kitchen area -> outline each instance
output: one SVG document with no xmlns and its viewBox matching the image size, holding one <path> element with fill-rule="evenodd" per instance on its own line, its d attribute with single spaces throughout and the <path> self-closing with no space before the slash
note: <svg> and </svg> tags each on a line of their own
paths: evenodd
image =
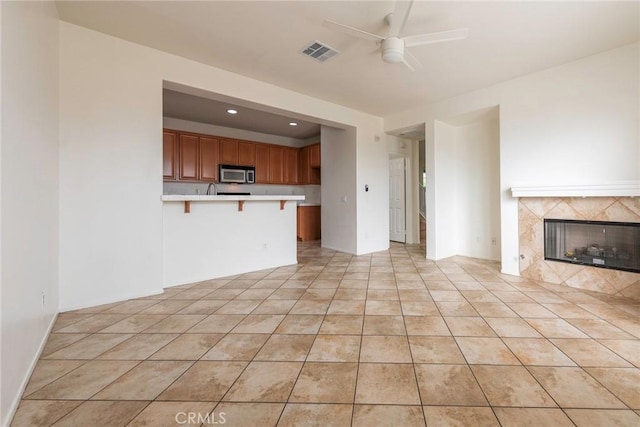
<svg viewBox="0 0 640 427">
<path fill-rule="evenodd" d="M 297 241 L 321 240 L 321 157 L 319 125 L 165 89 L 163 93 L 163 256 L 164 260 L 163 287 L 171 286 L 296 263 Z"/>
</svg>

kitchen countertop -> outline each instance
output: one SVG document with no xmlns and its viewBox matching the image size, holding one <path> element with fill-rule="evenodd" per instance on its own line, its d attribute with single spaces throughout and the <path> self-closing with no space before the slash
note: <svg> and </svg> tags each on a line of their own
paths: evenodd
<svg viewBox="0 0 640 427">
<path fill-rule="evenodd" d="M 283 200 L 288 201 L 305 201 L 305 195 L 163 195 L 160 199 L 164 202 L 179 202 L 188 201 L 199 202 L 197 201 L 205 202 L 228 201 L 279 201 Z"/>
<path fill-rule="evenodd" d="M 321 203 L 306 202 L 302 201 L 298 201 L 297 204 L 299 206 L 305 207 L 306 206 L 321 206 Z"/>
</svg>

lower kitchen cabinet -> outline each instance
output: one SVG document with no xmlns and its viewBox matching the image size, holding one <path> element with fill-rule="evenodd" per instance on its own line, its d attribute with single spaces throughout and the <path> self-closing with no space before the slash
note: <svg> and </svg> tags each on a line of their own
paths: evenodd
<svg viewBox="0 0 640 427">
<path fill-rule="evenodd" d="M 298 241 L 321 240 L 321 206 L 297 206 L 297 237 Z"/>
</svg>

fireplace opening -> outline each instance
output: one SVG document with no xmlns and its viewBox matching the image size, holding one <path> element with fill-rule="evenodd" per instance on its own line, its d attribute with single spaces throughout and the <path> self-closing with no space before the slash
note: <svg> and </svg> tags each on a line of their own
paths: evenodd
<svg viewBox="0 0 640 427">
<path fill-rule="evenodd" d="M 609 222 L 595 221 L 544 219 L 544 259 L 633 272 L 640 272 L 640 223 Z"/>
</svg>

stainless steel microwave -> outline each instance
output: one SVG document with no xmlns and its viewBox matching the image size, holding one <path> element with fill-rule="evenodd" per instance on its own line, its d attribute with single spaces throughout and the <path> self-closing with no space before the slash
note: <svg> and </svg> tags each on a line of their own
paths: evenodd
<svg viewBox="0 0 640 427">
<path fill-rule="evenodd" d="M 255 183 L 255 167 L 249 166 L 227 165 L 219 164 L 219 183 L 228 183 L 251 184 Z"/>
</svg>

